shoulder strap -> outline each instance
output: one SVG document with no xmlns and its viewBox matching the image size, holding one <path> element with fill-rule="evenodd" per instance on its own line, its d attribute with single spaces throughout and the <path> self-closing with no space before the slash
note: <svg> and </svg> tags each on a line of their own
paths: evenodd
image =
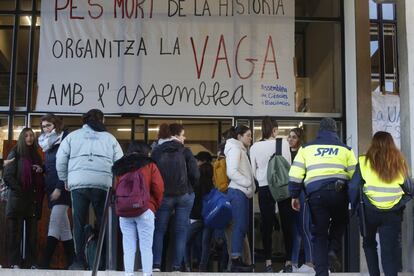
<svg viewBox="0 0 414 276">
<path fill-rule="evenodd" d="M 275 143 L 276 149 L 275 154 L 280 156 L 281 154 L 282 156 L 282 138 L 276 138 L 276 142 Z"/>
</svg>

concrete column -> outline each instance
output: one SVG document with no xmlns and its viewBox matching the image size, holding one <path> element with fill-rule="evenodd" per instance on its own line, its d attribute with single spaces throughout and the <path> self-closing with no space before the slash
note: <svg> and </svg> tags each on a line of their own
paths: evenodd
<svg viewBox="0 0 414 276">
<path fill-rule="evenodd" d="M 413 176 L 414 146 L 413 140 L 414 130 L 414 54 L 413 50 L 414 44 L 414 14 L 414 0 L 397 0 L 398 54 L 400 89 L 400 96 L 401 104 L 400 108 L 401 130 L 401 148 L 407 159 L 411 169 L 411 173 Z M 404 213 L 404 219 L 402 227 L 402 235 L 403 271 L 414 272 L 414 267 L 413 216 L 413 206 L 411 202 L 407 207 Z"/>
</svg>

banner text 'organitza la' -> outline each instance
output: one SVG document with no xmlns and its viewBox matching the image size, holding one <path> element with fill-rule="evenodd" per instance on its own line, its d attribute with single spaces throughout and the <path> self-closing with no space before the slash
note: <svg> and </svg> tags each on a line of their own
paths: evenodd
<svg viewBox="0 0 414 276">
<path fill-rule="evenodd" d="M 175 115 L 251 116 L 264 115 L 288 115 L 294 113 L 295 82 L 293 61 L 294 53 L 294 0 L 87 0 L 55 0 L 41 2 L 41 32 L 38 74 L 38 93 L 35 110 L 47 112 L 84 112 L 91 108 L 98 108 L 107 113 L 129 113 Z"/>
</svg>

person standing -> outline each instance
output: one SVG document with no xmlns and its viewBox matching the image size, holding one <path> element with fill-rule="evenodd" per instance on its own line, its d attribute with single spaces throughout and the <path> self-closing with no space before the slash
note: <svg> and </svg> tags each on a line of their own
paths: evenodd
<svg viewBox="0 0 414 276">
<path fill-rule="evenodd" d="M 294 217 L 293 233 L 292 250 L 292 264 L 294 272 L 305 273 L 315 273 L 312 254 L 313 250 L 311 240 L 312 237 L 310 231 L 310 214 L 308 209 L 305 203 L 305 198 L 304 191 L 302 191 L 299 198 L 301 206 L 304 206 L 300 210 L 300 212 L 295 212 Z M 287 137 L 290 149 L 291 160 L 294 160 L 300 147 L 302 146 L 304 138 L 304 134 L 303 129 L 299 128 L 294 128 L 289 131 L 288 139 Z M 299 260 L 302 242 L 304 247 L 305 263 L 299 268 Z"/>
<path fill-rule="evenodd" d="M 134 275 L 134 265 L 136 250 L 137 238 L 138 236 L 139 242 L 143 275 L 148 276 L 152 275 L 153 256 L 152 251 L 153 242 L 155 213 L 159 207 L 163 198 L 164 186 L 164 182 L 158 169 L 154 161 L 148 157 L 151 149 L 146 143 L 133 141 L 130 145 L 126 155 L 114 163 L 113 169 L 114 175 L 119 177 L 120 182 L 124 177 L 131 178 L 137 172 L 141 173 L 144 179 L 150 199 L 149 200 L 148 209 L 140 215 L 135 217 L 120 217 L 119 222 L 122 234 L 122 240 L 124 255 L 124 260 L 125 276 L 130 276 Z"/>
<path fill-rule="evenodd" d="M 258 197 L 261 216 L 261 234 L 265 257 L 265 272 L 273 272 L 272 263 L 272 233 L 274 228 L 274 224 L 276 220 L 275 205 L 276 203 L 270 191 L 267 176 L 268 165 L 271 157 L 275 153 L 276 145 L 276 137 L 278 133 L 278 124 L 276 120 L 267 117 L 262 120 L 262 140 L 254 143 L 250 150 L 250 157 L 253 174 L 259 185 Z M 292 272 L 292 265 L 291 261 L 292 251 L 292 232 L 294 212 L 291 207 L 291 199 L 290 198 L 277 202 L 280 216 L 286 254 L 286 258 L 283 272 Z M 282 140 L 282 155 L 290 165 L 291 163 L 291 157 L 289 149 L 289 145 L 286 140 Z"/>
<path fill-rule="evenodd" d="M 193 246 L 193 244 L 199 234 L 201 233 L 201 255 L 198 272 L 207 272 L 210 250 L 210 243 L 212 234 L 214 229 L 210 228 L 205 225 L 202 217 L 203 199 L 214 187 L 213 180 L 213 174 L 212 157 L 210 153 L 206 151 L 200 151 L 195 157 L 199 166 L 200 176 L 198 185 L 194 188 L 195 198 L 193 207 L 190 216 L 191 223 L 187 238 L 185 261 L 187 271 L 191 271 L 192 257 L 191 251 Z"/>
<path fill-rule="evenodd" d="M 180 124 L 162 124 L 159 129 L 158 138 L 158 144 L 153 149 L 151 156 L 158 166 L 164 181 L 165 188 L 164 195 L 161 205 L 156 214 L 153 250 L 153 271 L 159 272 L 161 269 L 161 263 L 164 244 L 164 237 L 166 233 L 171 214 L 175 212 L 175 252 L 172 264 L 172 270 L 177 272 L 181 270 L 185 255 L 187 235 L 190 221 L 189 217 L 194 201 L 194 194 L 192 184 L 198 183 L 199 173 L 197 162 L 189 148 L 184 147 L 185 135 L 184 127 Z"/>
<path fill-rule="evenodd" d="M 243 246 L 243 242 L 248 232 L 249 220 L 249 199 L 253 197 L 254 191 L 254 180 L 250 162 L 248 157 L 247 150 L 252 141 L 251 130 L 245 125 L 234 127 L 230 130 L 231 138 L 226 141 L 224 152 L 226 159 L 226 165 L 227 175 L 230 181 L 228 188 L 227 195 L 232 207 L 233 224 L 231 242 L 231 272 L 248 272 L 252 270 L 251 266 L 244 263 L 241 258 Z"/>
<path fill-rule="evenodd" d="M 51 209 L 46 246 L 41 265 L 42 268 L 48 268 L 58 242 L 62 241 L 68 267 L 72 264 L 74 255 L 74 247 L 71 229 L 68 214 L 68 209 L 70 206 L 70 196 L 69 192 L 65 190 L 64 182 L 59 180 L 56 170 L 56 155 L 62 140 L 69 134 L 63 130 L 63 123 L 58 117 L 53 114 L 47 114 L 40 119 L 41 134 L 38 140 L 40 146 L 45 154 L 45 190 L 47 194 L 49 208 Z"/>
<path fill-rule="evenodd" d="M 385 276 L 398 276 L 399 264 L 398 260 L 400 243 L 399 239 L 401 232 L 401 224 L 403 216 L 403 210 L 407 202 L 412 199 L 414 187 L 410 180 L 409 176 L 407 163 L 402 153 L 395 145 L 391 134 L 387 132 L 379 131 L 374 136 L 371 144 L 365 156 L 360 156 L 359 161 L 354 175 L 349 185 L 349 195 L 353 211 L 357 211 L 360 218 L 360 223 L 364 225 L 366 230 L 363 234 L 363 246 L 367 262 L 369 274 L 372 276 L 380 276 L 378 259 L 376 235 L 378 232 L 381 246 L 381 257 L 382 265 Z M 364 190 L 362 196 L 365 208 L 361 208 L 360 203 L 360 190 Z M 365 228 L 361 225 L 360 230 Z"/>
<path fill-rule="evenodd" d="M 341 142 L 337 134 L 336 122 L 330 118 L 323 118 L 320 123 L 320 128 L 316 139 L 300 148 L 291 167 L 289 174 L 289 190 L 292 197 L 292 208 L 299 212 L 301 208 L 299 197 L 302 190 L 304 189 L 310 209 L 312 224 L 311 232 L 313 236 L 314 262 L 316 275 L 329 275 L 329 262 L 332 263 L 338 259 L 336 255 L 341 246 L 340 242 L 348 222 L 348 200 L 346 190 L 347 183 L 351 178 L 355 170 L 356 159 L 352 149 Z"/>
<path fill-rule="evenodd" d="M 112 167 L 114 162 L 122 157 L 123 153 L 121 147 L 115 137 L 107 131 L 103 123 L 104 117 L 102 111 L 95 109 L 91 109 L 82 117 L 84 125 L 79 129 L 69 134 L 61 143 L 56 156 L 56 168 L 59 179 L 64 182 L 71 193 L 73 221 L 76 259 L 68 269 L 81 270 L 86 269 L 86 260 L 84 252 L 85 243 L 84 238 L 84 228 L 90 204 L 92 204 L 94 210 L 98 226 L 100 224 L 103 214 L 107 190 L 112 186 Z"/>
<path fill-rule="evenodd" d="M 42 163 L 41 158 L 38 152 L 38 147 L 34 132 L 31 128 L 24 128 L 19 135 L 16 146 L 12 149 L 7 158 L 9 162 L 4 168 L 3 178 L 6 184 L 9 188 L 8 198 L 6 208 L 6 216 L 8 220 L 9 232 L 10 236 L 9 240 L 8 253 L 10 263 L 12 268 L 18 268 L 22 267 L 31 268 L 36 268 L 37 244 L 38 231 L 37 230 L 38 222 L 41 216 L 42 205 L 44 193 L 44 185 Z M 21 240 L 24 228 L 26 229 L 25 234 L 25 254 L 24 263 L 22 263 Z M 25 227 L 22 227 L 25 221 Z"/>
</svg>

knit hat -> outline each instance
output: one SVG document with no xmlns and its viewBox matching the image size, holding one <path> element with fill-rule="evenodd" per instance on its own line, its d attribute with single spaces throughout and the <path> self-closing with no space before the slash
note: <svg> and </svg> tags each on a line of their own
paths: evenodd
<svg viewBox="0 0 414 276">
<path fill-rule="evenodd" d="M 330 131 L 333 132 L 337 132 L 337 125 L 335 121 L 331 118 L 325 118 L 321 120 L 320 125 L 320 130 Z"/>
</svg>

